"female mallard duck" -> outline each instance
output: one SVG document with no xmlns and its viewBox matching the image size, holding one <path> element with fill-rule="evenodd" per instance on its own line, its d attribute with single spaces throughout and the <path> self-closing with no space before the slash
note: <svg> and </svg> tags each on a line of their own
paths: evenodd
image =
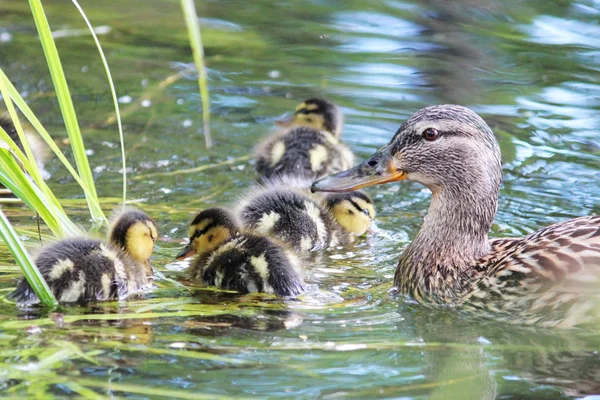
<svg viewBox="0 0 600 400">
<path fill-rule="evenodd" d="M 369 197 L 361 192 L 328 194 L 321 201 L 303 190 L 291 188 L 287 185 L 271 183 L 256 190 L 241 201 L 236 213 L 240 218 L 243 225 L 246 229 L 259 234 L 275 238 L 300 252 L 307 252 L 324 249 L 328 247 L 346 244 L 353 241 L 355 236 L 361 236 L 368 230 L 375 215 L 374 207 Z"/>
<path fill-rule="evenodd" d="M 600 270 L 600 216 L 581 217 L 547 227 L 522 238 L 488 239 L 488 233 L 496 212 L 501 173 L 500 149 L 491 129 L 476 113 L 464 107 L 453 105 L 441 105 L 422 109 L 411 116 L 401 127 L 388 145 L 361 164 L 349 170 L 323 179 L 312 184 L 315 191 L 348 191 L 376 184 L 408 179 L 421 183 L 432 191 L 432 199 L 428 214 L 418 234 L 401 255 L 394 282 L 402 294 L 410 295 L 420 302 L 437 305 L 461 305 L 491 313 L 495 316 L 524 323 L 567 327 L 599 319 L 596 300 Z"/>
<path fill-rule="evenodd" d="M 322 99 L 310 99 L 300 103 L 290 121 L 281 122 L 278 124 L 290 127 L 285 130 L 269 137 L 258 146 L 255 153 L 256 161 L 256 169 L 261 181 L 284 176 L 303 178 L 313 180 L 317 178 L 349 168 L 354 162 L 354 154 L 338 139 L 341 134 L 342 116 L 337 105 Z"/>
<path fill-rule="evenodd" d="M 198 254 L 188 271 L 191 278 L 203 280 L 206 284 L 216 286 L 223 289 L 234 290 L 244 293 L 255 292 L 273 293 L 279 296 L 294 296 L 304 292 L 304 284 L 301 270 L 295 257 L 280 246 L 262 236 L 242 233 L 240 226 L 231 212 L 222 208 L 212 208 L 203 211 L 196 215 L 189 225 L 189 243 L 183 251 L 178 254 L 177 259 L 181 259 Z"/>
<path fill-rule="evenodd" d="M 59 302 L 68 303 L 122 299 L 133 293 L 146 289 L 149 285 L 147 271 L 151 271 L 149 261 L 157 235 L 156 223 L 142 211 L 129 208 L 115 218 L 109 232 L 110 244 L 99 240 L 83 237 L 67 238 L 42 248 L 35 258 L 35 262 L 43 277 Z M 10 297 L 20 304 L 37 304 L 39 300 L 24 277 Z"/>
</svg>

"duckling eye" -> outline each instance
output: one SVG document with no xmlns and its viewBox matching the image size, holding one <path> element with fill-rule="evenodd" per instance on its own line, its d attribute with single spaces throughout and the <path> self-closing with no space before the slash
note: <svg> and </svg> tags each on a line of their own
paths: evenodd
<svg viewBox="0 0 600 400">
<path fill-rule="evenodd" d="M 364 214 L 367 216 L 370 216 L 369 211 L 367 209 L 363 209 L 362 212 Z"/>
<path fill-rule="evenodd" d="M 438 139 L 440 135 L 438 130 L 434 128 L 427 128 L 427 129 L 423 131 L 422 135 L 425 140 L 430 141 L 434 141 Z"/>
<path fill-rule="evenodd" d="M 214 235 L 210 234 L 212 235 L 209 235 L 208 241 L 211 242 L 214 237 Z"/>
</svg>

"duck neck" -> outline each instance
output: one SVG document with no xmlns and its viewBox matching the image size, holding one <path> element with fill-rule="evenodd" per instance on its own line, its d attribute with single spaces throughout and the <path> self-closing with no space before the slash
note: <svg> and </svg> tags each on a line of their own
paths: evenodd
<svg viewBox="0 0 600 400">
<path fill-rule="evenodd" d="M 415 295 L 415 289 L 417 298 L 429 295 L 437 295 L 453 297 L 467 283 L 470 270 L 476 263 L 476 261 L 490 252 L 488 233 L 494 218 L 497 206 L 497 188 L 489 190 L 482 190 L 481 186 L 476 185 L 471 192 L 463 188 L 432 190 L 432 198 L 428 213 L 421 228 L 412 243 L 408 245 L 401 257 L 395 277 L 395 283 L 403 293 Z"/>
</svg>

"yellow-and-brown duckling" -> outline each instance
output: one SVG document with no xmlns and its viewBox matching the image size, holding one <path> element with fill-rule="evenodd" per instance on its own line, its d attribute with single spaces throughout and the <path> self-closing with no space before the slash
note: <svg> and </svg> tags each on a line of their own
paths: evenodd
<svg viewBox="0 0 600 400">
<path fill-rule="evenodd" d="M 329 193 L 323 197 L 323 203 L 326 209 L 336 222 L 349 237 L 348 241 L 352 241 L 355 237 L 359 237 L 365 234 L 369 230 L 376 215 L 376 212 L 371 198 L 364 191 L 356 190 L 358 191 L 339 193 Z"/>
<path fill-rule="evenodd" d="M 138 209 L 128 208 L 116 217 L 109 232 L 110 243 L 86 237 L 76 237 L 63 239 L 42 248 L 35 258 L 35 263 L 59 303 L 82 303 L 97 301 L 123 299 L 130 295 L 148 288 L 150 284 L 147 273 L 150 267 L 149 261 L 157 235 L 156 223 L 146 214 Z M 10 297 L 20 304 L 37 304 L 39 300 L 24 277 Z"/>
<path fill-rule="evenodd" d="M 271 136 L 258 145 L 255 152 L 256 164 L 255 168 L 260 180 L 264 181 L 283 176 L 302 178 L 313 180 L 349 168 L 354 162 L 354 156 L 350 149 L 340 141 L 342 122 L 342 114 L 336 105 L 324 99 L 313 98 L 300 103 L 290 120 L 279 124 L 289 127 L 283 131 Z"/>
<path fill-rule="evenodd" d="M 233 290 L 243 293 L 258 292 L 272 293 L 278 296 L 294 296 L 303 292 L 305 288 L 298 260 L 281 246 L 263 236 L 243 233 L 233 213 L 223 208 L 212 208 L 199 212 L 189 224 L 189 244 L 176 258 L 181 259 L 197 254 L 198 256 L 192 263 L 188 271 L 190 277 L 222 289 Z"/>
<path fill-rule="evenodd" d="M 600 216 L 581 217 L 549 226 L 522 238 L 508 238 L 488 239 L 488 232 L 495 216 L 502 170 L 499 145 L 490 128 L 476 113 L 464 107 L 453 105 L 439 105 L 425 108 L 415 113 L 402 125 L 389 144 L 358 166 L 314 183 L 313 191 L 348 191 L 372 185 L 407 179 L 421 183 L 431 190 L 432 198 L 428 213 L 419 232 L 401 255 L 394 282 L 402 294 L 411 296 L 421 303 L 440 306 L 458 305 L 483 312 L 512 322 L 566 327 L 598 320 L 598 279 L 600 275 Z"/>
<path fill-rule="evenodd" d="M 369 197 L 363 192 L 327 194 L 322 200 L 300 189 L 296 189 L 287 185 L 272 183 L 256 189 L 252 193 L 241 200 L 236 213 L 239 217 L 244 227 L 250 231 L 276 239 L 300 252 L 304 253 L 339 245 L 343 245 L 353 241 L 355 236 L 361 236 L 368 230 L 375 215 L 374 207 Z"/>
</svg>

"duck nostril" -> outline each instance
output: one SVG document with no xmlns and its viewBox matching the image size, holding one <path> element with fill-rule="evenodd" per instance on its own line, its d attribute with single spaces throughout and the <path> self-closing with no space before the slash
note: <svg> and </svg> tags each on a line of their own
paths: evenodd
<svg viewBox="0 0 600 400">
<path fill-rule="evenodd" d="M 367 164 L 370 167 L 376 167 L 379 163 L 380 162 L 376 159 L 372 159 L 368 161 Z"/>
</svg>

